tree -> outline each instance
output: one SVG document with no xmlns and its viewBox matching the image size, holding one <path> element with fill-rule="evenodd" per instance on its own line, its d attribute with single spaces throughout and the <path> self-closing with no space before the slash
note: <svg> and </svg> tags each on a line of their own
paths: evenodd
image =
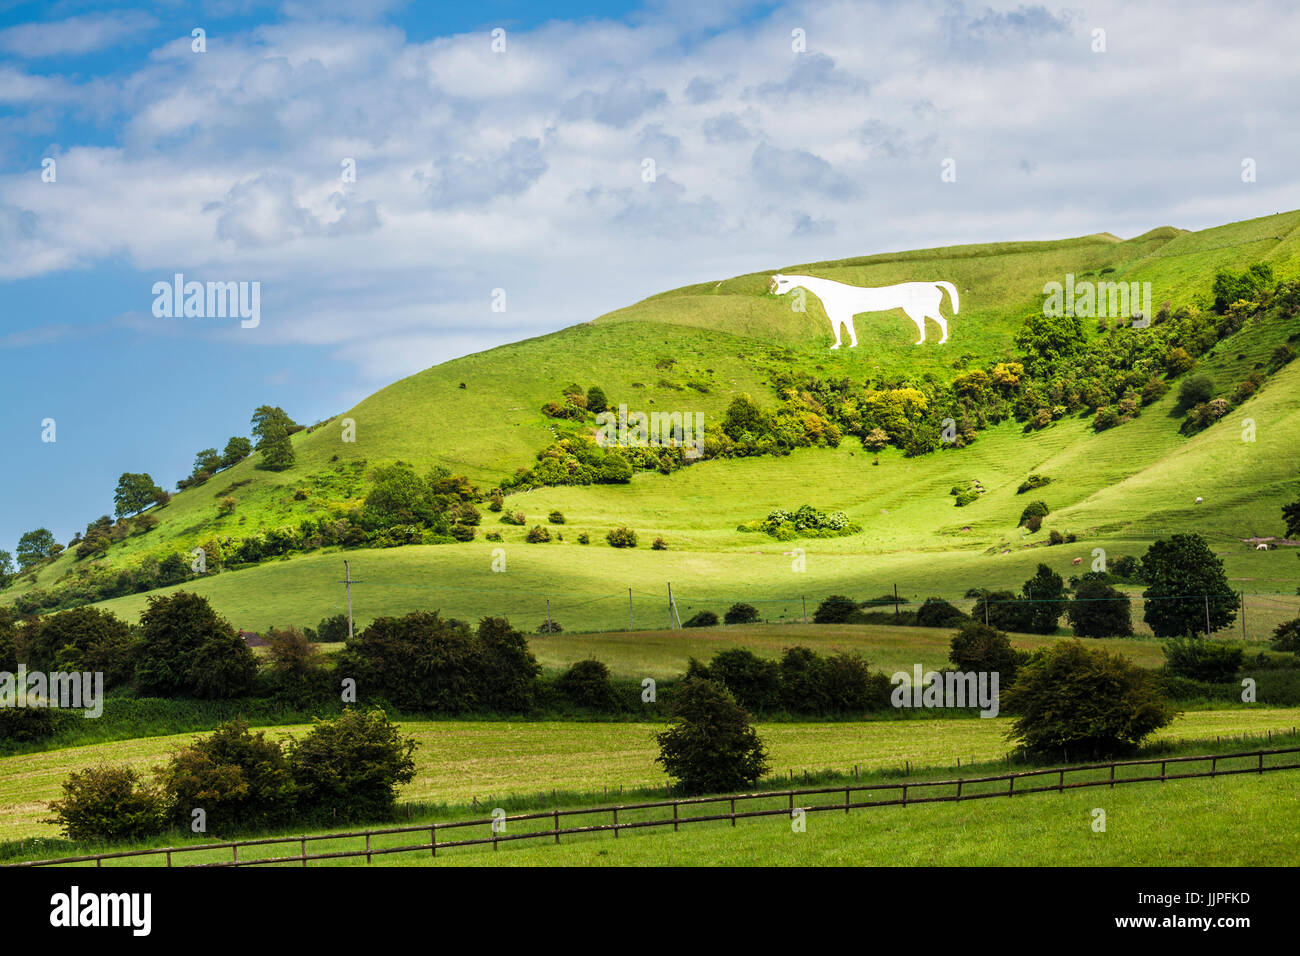
<svg viewBox="0 0 1300 956">
<path fill-rule="evenodd" d="M 103 673 L 106 686 L 111 687 L 126 683 L 132 678 L 134 666 L 133 656 L 135 642 L 126 623 L 110 613 L 89 605 L 66 610 L 30 621 L 22 629 L 22 644 L 26 664 L 34 670 L 75 672 L 82 671 Z"/>
<path fill-rule="evenodd" d="M 256 660 L 252 652 L 227 621 L 220 617 L 202 596 L 179 590 L 170 596 L 151 596 L 140 618 L 136 679 L 141 693 L 146 696 L 189 696 L 203 698 L 224 698 L 240 696 L 250 689 L 256 669 Z"/>
<path fill-rule="evenodd" d="M 859 610 L 856 602 L 850 597 L 843 595 L 831 595 L 822 601 L 814 612 L 813 622 L 818 624 L 833 623 L 845 623 Z"/>
<path fill-rule="evenodd" d="M 1283 506 L 1282 510 L 1286 528 L 1286 533 L 1288 538 L 1300 538 L 1300 498 L 1297 501 Z"/>
<path fill-rule="evenodd" d="M 707 676 L 723 685 L 736 699 L 740 705 L 752 711 L 768 710 L 780 704 L 781 676 L 780 665 L 775 661 L 761 659 L 750 650 L 739 648 L 733 648 L 716 653 L 707 669 Z"/>
<path fill-rule="evenodd" d="M 1029 630 L 1034 633 L 1049 634 L 1056 630 L 1058 620 L 1065 610 L 1067 603 L 1067 594 L 1062 578 L 1046 565 L 1040 563 L 1034 576 L 1024 583 L 1022 590 L 1028 606 Z"/>
<path fill-rule="evenodd" d="M 1157 637 L 1166 638 L 1187 634 L 1206 633 L 1208 617 L 1208 632 L 1218 631 L 1232 624 L 1240 604 L 1238 597 L 1228 584 L 1222 561 L 1213 553 L 1199 534 L 1173 534 L 1168 540 L 1161 539 L 1151 545 L 1142 561 L 1142 573 L 1149 586 L 1144 592 L 1144 619 Z"/>
<path fill-rule="evenodd" d="M 226 468 L 230 467 L 248 457 L 252 452 L 252 446 L 250 440 L 239 436 L 229 438 L 221 457 L 221 467 Z"/>
<path fill-rule="evenodd" d="M 724 614 L 724 623 L 728 625 L 754 623 L 759 620 L 759 612 L 754 606 L 742 602 L 738 602 L 730 607 Z"/>
<path fill-rule="evenodd" d="M 749 715 L 723 686 L 713 681 L 694 677 L 684 681 L 674 699 L 672 720 L 668 729 L 655 735 L 661 753 L 656 759 L 688 794 L 734 791 L 752 787 L 767 769 L 767 753 L 750 721 Z"/>
<path fill-rule="evenodd" d="M 209 826 L 219 833 L 271 826 L 293 819 L 297 797 L 297 789 L 291 768 L 280 744 L 274 740 L 267 740 L 264 732 L 251 733 L 247 724 L 237 719 L 220 724 L 210 736 L 198 738 L 174 753 L 165 767 L 159 768 L 159 777 L 172 801 L 171 814 L 174 824 L 189 825 L 193 809 L 203 809 Z"/>
<path fill-rule="evenodd" d="M 370 530 L 382 530 L 398 525 L 428 525 L 436 519 L 436 513 L 429 499 L 429 487 L 408 464 L 400 463 L 376 469 L 371 490 L 366 496 L 362 509 L 362 525 Z"/>
<path fill-rule="evenodd" d="M 123 473 L 120 477 L 114 495 L 115 515 L 120 517 L 139 513 L 159 499 L 163 491 L 147 473 Z"/>
<path fill-rule="evenodd" d="M 607 399 L 605 394 L 599 386 L 593 385 L 588 389 L 586 398 L 588 410 L 596 414 L 604 412 L 607 408 Z"/>
<path fill-rule="evenodd" d="M 382 710 L 363 711 L 349 709 L 333 720 L 317 720 L 313 729 L 303 740 L 291 742 L 288 756 L 300 797 L 300 805 L 310 813 L 343 821 L 391 815 L 395 808 L 398 785 L 413 780 L 416 766 L 412 757 L 416 744 L 412 737 L 404 737 Z"/>
<path fill-rule="evenodd" d="M 1104 574 L 1089 572 L 1080 581 L 1066 612 L 1068 621 L 1076 636 L 1094 638 L 1130 636 L 1133 632 L 1131 620 L 1131 602 L 1127 596 L 1107 583 Z"/>
<path fill-rule="evenodd" d="M 606 713 L 619 709 L 619 702 L 611 681 L 608 666 L 597 660 L 589 659 L 577 662 L 556 678 L 556 689 L 575 705 Z"/>
<path fill-rule="evenodd" d="M 262 405 L 255 410 L 251 418 L 252 434 L 257 439 L 256 450 L 261 450 L 273 426 L 282 426 L 287 434 L 291 434 L 302 429 L 287 414 L 282 408 L 275 406 Z"/>
<path fill-rule="evenodd" d="M 1197 374 L 1184 379 L 1179 388 L 1177 407 L 1181 410 L 1186 410 L 1209 401 L 1213 394 L 1214 388 L 1214 382 L 1209 376 L 1202 374 Z"/>
<path fill-rule="evenodd" d="M 316 629 L 318 641 L 322 643 L 336 643 L 345 641 L 349 633 L 349 625 L 347 616 L 340 613 L 321 620 Z"/>
<path fill-rule="evenodd" d="M 1300 616 L 1290 621 L 1280 624 L 1275 628 L 1271 646 L 1276 651 L 1300 654 Z"/>
<path fill-rule="evenodd" d="M 959 625 L 967 619 L 966 615 L 950 603 L 938 597 L 928 597 L 916 611 L 916 625 L 924 627 L 947 627 Z"/>
<path fill-rule="evenodd" d="M 166 800 L 161 791 L 143 782 L 138 772 L 128 765 L 117 766 L 99 765 L 72 772 L 62 785 L 63 798 L 47 804 L 53 816 L 47 822 L 57 825 L 68 838 L 77 841 L 114 841 L 151 835 L 164 829 L 166 821 Z"/>
<path fill-rule="evenodd" d="M 807 647 L 792 647 L 785 650 L 780 665 L 781 687 L 781 702 L 785 709 L 794 713 L 817 714 L 826 712 L 828 705 L 825 661 Z M 714 672 L 712 663 L 709 671 Z"/>
<path fill-rule="evenodd" d="M 54 536 L 47 528 L 39 528 L 21 535 L 17 545 L 16 554 L 20 570 L 24 572 L 39 564 L 50 556 L 50 552 L 56 543 Z"/>
<path fill-rule="evenodd" d="M 973 620 L 999 630 L 1020 633 L 1030 632 L 1031 622 L 1028 603 L 1014 592 L 1007 590 L 981 591 L 971 612 L 970 616 Z"/>
<path fill-rule="evenodd" d="M 286 426 L 278 421 L 270 421 L 265 426 L 257 446 L 262 456 L 260 466 L 264 469 L 274 471 L 283 471 L 293 466 L 296 458 Z"/>
<path fill-rule="evenodd" d="M 1007 687 L 1012 683 L 1018 669 L 1028 657 L 1013 647 L 1007 634 L 976 621 L 966 621 L 959 626 L 950 643 L 949 660 L 959 671 L 981 673 L 999 673 L 999 687 Z"/>
<path fill-rule="evenodd" d="M 293 707 L 306 707 L 321 700 L 328 690 L 325 684 L 326 674 L 319 651 L 303 631 L 295 627 L 280 629 L 271 626 L 265 637 L 268 649 L 267 662 L 271 686 L 277 699 Z"/>
<path fill-rule="evenodd" d="M 222 468 L 222 458 L 215 448 L 209 448 L 200 451 L 196 456 L 192 472 L 193 476 L 203 473 L 210 475 Z"/>
<path fill-rule="evenodd" d="M 1067 759 L 1111 756 L 1134 747 L 1153 731 L 1170 723 L 1177 712 L 1157 694 L 1154 674 L 1135 665 L 1126 658 L 1100 647 L 1091 649 L 1078 640 L 1066 640 L 1036 654 L 1019 672 L 1012 686 L 1001 693 L 1002 708 L 1015 715 L 1006 737 L 1018 741 L 1031 753 Z"/>
<path fill-rule="evenodd" d="M 11 585 L 15 576 L 14 570 L 15 568 L 12 555 L 6 550 L 0 549 L 0 591 Z"/>
</svg>

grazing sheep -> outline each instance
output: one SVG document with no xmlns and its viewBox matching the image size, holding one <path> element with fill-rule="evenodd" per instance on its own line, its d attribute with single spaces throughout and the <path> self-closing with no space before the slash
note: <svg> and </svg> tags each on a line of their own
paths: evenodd
<svg viewBox="0 0 1300 956">
<path fill-rule="evenodd" d="M 1072 560 L 1072 565 L 1080 565 L 1083 559 L 1081 557 L 1077 557 Z"/>
<path fill-rule="evenodd" d="M 1203 502 L 1203 498 L 1199 496 L 1195 499 L 1195 504 L 1200 504 Z"/>
</svg>

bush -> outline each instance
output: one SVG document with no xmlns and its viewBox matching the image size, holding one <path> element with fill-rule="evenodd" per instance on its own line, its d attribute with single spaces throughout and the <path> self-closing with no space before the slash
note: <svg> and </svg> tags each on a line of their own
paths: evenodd
<svg viewBox="0 0 1300 956">
<path fill-rule="evenodd" d="M 1017 490 L 1017 494 L 1021 494 L 1045 486 L 1053 480 L 1049 477 L 1031 473 L 1025 481 L 1020 484 Z"/>
<path fill-rule="evenodd" d="M 1198 374 L 1189 377 L 1182 382 L 1179 389 L 1177 406 L 1180 411 L 1184 411 L 1198 405 L 1209 401 L 1213 394 L 1214 388 L 1214 381 L 1206 375 Z"/>
<path fill-rule="evenodd" d="M 672 722 L 668 729 L 655 736 L 661 752 L 656 759 L 687 794 L 736 791 L 752 787 L 767 769 L 767 754 L 746 712 L 723 686 L 713 681 L 697 678 L 687 678 L 674 697 Z"/>
<path fill-rule="evenodd" d="M 1210 683 L 1226 683 L 1234 680 L 1242 662 L 1244 652 L 1242 648 L 1210 641 L 1198 636 L 1179 636 L 1162 645 L 1166 658 L 1166 667 L 1172 675 Z"/>
<path fill-rule="evenodd" d="M 303 740 L 291 742 L 288 756 L 302 807 L 310 813 L 340 821 L 374 818 L 391 814 L 395 808 L 398 785 L 414 779 L 415 763 L 411 756 L 416 746 L 415 739 L 403 736 L 382 710 L 364 711 L 349 709 L 333 720 L 317 719 L 311 732 Z"/>
<path fill-rule="evenodd" d="M 1274 632 L 1274 636 L 1271 645 L 1272 649 L 1283 652 L 1291 652 L 1300 654 L 1300 617 L 1278 625 Z"/>
<path fill-rule="evenodd" d="M 322 643 L 337 643 L 346 641 L 349 630 L 348 617 L 342 613 L 322 619 L 317 627 L 316 632 L 318 641 Z"/>
<path fill-rule="evenodd" d="M 186 827 L 191 823 L 193 809 L 205 811 L 207 825 L 219 833 L 272 826 L 292 819 L 296 810 L 297 790 L 289 762 L 278 742 L 266 739 L 264 731 L 252 734 L 244 721 L 234 720 L 222 724 L 208 737 L 198 739 L 174 753 L 166 766 L 159 769 L 159 777 L 171 801 L 170 815 L 175 824 Z"/>
<path fill-rule="evenodd" d="M 1003 709 L 1015 715 L 1007 735 L 1032 753 L 1067 759 L 1110 756 L 1132 749 L 1153 731 L 1170 723 L 1177 712 L 1157 693 L 1154 674 L 1103 648 L 1090 649 L 1078 640 L 1066 640 L 1038 653 L 1020 669 L 1015 682 L 1001 694 Z"/>
<path fill-rule="evenodd" d="M 549 512 L 548 521 L 553 524 L 561 525 L 566 523 L 566 519 L 562 512 L 556 510 Z"/>
<path fill-rule="evenodd" d="M 759 612 L 754 606 L 741 602 L 732 605 L 724 614 L 724 623 L 728 625 L 755 623 L 759 621 Z"/>
<path fill-rule="evenodd" d="M 1076 636 L 1095 638 L 1129 636 L 1133 634 L 1131 619 L 1131 603 L 1126 595 L 1106 583 L 1104 576 L 1090 572 L 1082 578 L 1067 609 L 1067 619 Z"/>
<path fill-rule="evenodd" d="M 606 539 L 609 545 L 616 548 L 636 547 L 637 543 L 637 535 L 632 529 L 625 527 L 620 527 L 607 532 Z"/>
<path fill-rule="evenodd" d="M 1031 627 L 1030 606 L 1014 592 L 1006 590 L 988 592 L 981 592 L 970 614 L 971 619 L 999 630 L 1023 633 L 1030 631 Z"/>
<path fill-rule="evenodd" d="M 825 692 L 824 697 L 827 710 L 833 713 L 856 713 L 888 706 L 891 689 L 889 678 L 882 673 L 870 671 L 867 660 L 858 654 L 840 653 L 827 657 L 824 670 Z"/>
<path fill-rule="evenodd" d="M 541 634 L 553 634 L 562 633 L 563 629 L 559 622 L 550 619 L 543 621 L 537 628 L 536 633 Z"/>
<path fill-rule="evenodd" d="M 938 597 L 928 597 L 916 611 L 916 625 L 923 627 L 947 627 L 956 626 L 970 619 L 964 613 L 948 602 Z"/>
<path fill-rule="evenodd" d="M 976 621 L 963 622 L 950 642 L 949 660 L 959 671 L 970 672 L 999 673 L 999 687 L 1009 687 L 1014 680 L 1018 669 L 1027 659 L 1028 655 L 1014 648 L 1006 634 Z"/>
<path fill-rule="evenodd" d="M 699 612 L 684 622 L 683 627 L 716 627 L 719 623 L 719 618 L 717 614 L 711 611 L 705 610 Z"/>
<path fill-rule="evenodd" d="M 290 706 L 301 709 L 323 700 L 330 694 L 329 676 L 325 669 L 319 652 L 304 632 L 293 626 L 282 630 L 271 627 L 266 634 L 268 649 L 267 661 L 271 687 L 275 698 Z"/>
<path fill-rule="evenodd" d="M 500 519 L 501 523 L 518 526 L 523 526 L 526 522 L 526 517 L 523 512 L 505 513 Z"/>
<path fill-rule="evenodd" d="M 818 624 L 837 623 L 846 623 L 858 609 L 856 602 L 844 595 L 831 595 L 820 603 L 814 614 L 813 621 Z"/>
<path fill-rule="evenodd" d="M 588 545 L 590 542 L 590 535 L 586 532 L 581 532 L 577 537 L 577 542 L 581 545 Z"/>
<path fill-rule="evenodd" d="M 53 815 L 47 822 L 57 825 L 68 838 L 77 841 L 117 841 L 144 837 L 161 832 L 166 826 L 167 805 L 165 797 L 159 790 L 144 783 L 136 770 L 128 766 L 101 765 L 70 773 L 62 785 L 63 799 L 50 802 L 48 806 Z"/>
<path fill-rule="evenodd" d="M 556 678 L 556 688 L 573 704 L 606 713 L 619 710 L 619 702 L 606 665 L 598 660 L 590 659 L 577 662 Z"/>
<path fill-rule="evenodd" d="M 668 545 L 666 541 L 663 537 L 656 537 L 652 543 L 652 550 L 668 550 Z"/>
<path fill-rule="evenodd" d="M 1023 510 L 1019 520 L 1019 526 L 1025 526 L 1029 525 L 1032 519 L 1037 518 L 1041 527 L 1041 519 L 1047 516 L 1050 512 L 1047 504 L 1039 499 L 1028 504 Z"/>
<path fill-rule="evenodd" d="M 45 740 L 53 736 L 75 719 L 72 713 L 48 705 L 48 701 L 40 700 L 41 706 L 32 706 L 32 699 L 29 694 L 26 707 L 0 705 L 0 740 L 28 743 Z"/>
<path fill-rule="evenodd" d="M 526 541 L 529 543 L 548 543 L 551 539 L 551 535 L 548 529 L 539 525 L 533 527 L 526 535 Z"/>
<path fill-rule="evenodd" d="M 806 647 L 787 648 L 780 663 L 781 689 L 781 702 L 784 708 L 792 713 L 815 714 L 825 713 L 828 708 L 829 699 L 827 695 L 826 666 L 823 659 Z"/>
<path fill-rule="evenodd" d="M 248 694 L 256 671 L 256 658 L 228 622 L 215 613 L 204 597 L 182 591 L 169 596 L 151 596 L 140 618 L 136 681 L 139 691 L 146 696 L 189 696 L 203 698 L 226 698 Z"/>
<path fill-rule="evenodd" d="M 89 606 L 83 606 L 26 622 L 21 631 L 21 643 L 26 655 L 25 663 L 33 670 L 103 672 L 106 687 L 113 687 L 129 682 L 133 675 L 135 642 L 126 624 L 111 613 Z"/>
<path fill-rule="evenodd" d="M 780 669 L 777 662 L 762 659 L 746 649 L 735 648 L 717 653 L 707 667 L 706 676 L 722 684 L 742 706 L 752 711 L 765 710 L 778 706 L 780 699 Z"/>
</svg>

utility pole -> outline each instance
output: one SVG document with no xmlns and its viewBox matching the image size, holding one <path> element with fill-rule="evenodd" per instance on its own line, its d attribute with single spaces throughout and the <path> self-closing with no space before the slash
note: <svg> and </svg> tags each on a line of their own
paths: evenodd
<svg viewBox="0 0 1300 956">
<path fill-rule="evenodd" d="M 1240 593 L 1240 600 L 1242 620 L 1242 634 L 1243 640 L 1247 640 L 1246 615 L 1246 606 L 1244 590 L 1243 588 Z"/>
<path fill-rule="evenodd" d="M 671 583 L 668 581 L 668 592 L 669 618 L 670 628 L 678 628 L 681 626 L 671 589 Z"/>
<path fill-rule="evenodd" d="M 629 604 L 629 630 L 635 630 L 632 589 L 629 586 L 628 590 Z"/>
<path fill-rule="evenodd" d="M 896 623 L 899 616 L 899 611 L 898 594 L 897 585 L 895 582 L 893 586 L 894 592 L 894 601 L 895 605 Z"/>
<path fill-rule="evenodd" d="M 989 596 L 988 591 L 984 590 L 984 614 L 986 627 L 988 626 Z"/>
<path fill-rule="evenodd" d="M 351 590 L 352 584 L 362 582 L 351 580 L 350 573 L 349 562 L 345 559 L 345 581 L 340 583 L 345 583 L 347 587 L 348 617 L 348 637 L 350 641 L 353 637 L 353 614 Z"/>
<path fill-rule="evenodd" d="M 1204 594 L 1206 622 L 1206 637 L 1209 638 L 1211 634 L 1210 627 L 1210 622 L 1208 598 L 1208 594 Z"/>
<path fill-rule="evenodd" d="M 549 596 L 546 599 L 547 629 L 548 634 L 552 632 L 553 628 L 552 623 Z"/>
<path fill-rule="evenodd" d="M 806 600 L 806 596 L 801 596 L 801 598 L 803 609 L 802 615 L 804 624 L 807 625 Z"/>
</svg>

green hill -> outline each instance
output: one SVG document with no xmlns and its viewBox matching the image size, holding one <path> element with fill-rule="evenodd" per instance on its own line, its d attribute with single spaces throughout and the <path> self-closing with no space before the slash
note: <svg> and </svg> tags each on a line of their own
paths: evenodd
<svg viewBox="0 0 1300 956">
<path fill-rule="evenodd" d="M 430 606 L 459 617 L 505 613 L 529 627 L 545 617 L 545 601 L 567 629 L 627 627 L 629 587 L 635 626 L 663 626 L 670 580 L 682 616 L 746 599 L 771 619 L 799 617 L 803 595 L 810 604 L 835 591 L 866 599 L 897 584 L 907 595 L 960 597 L 970 586 L 1018 586 L 1042 560 L 1068 576 L 1077 557 L 1090 565 L 1094 548 L 1132 555 L 1171 530 L 1197 530 L 1209 536 L 1244 591 L 1273 595 L 1253 627 L 1294 612 L 1298 569 L 1293 548 L 1256 552 L 1242 539 L 1282 534 L 1280 505 L 1297 497 L 1296 441 L 1300 436 L 1300 362 L 1281 367 L 1224 419 L 1189 437 L 1182 434 L 1174 389 L 1118 427 L 1095 431 L 1091 412 L 1063 414 L 1038 431 L 1008 418 L 981 430 L 968 446 L 908 457 L 896 446 L 875 454 L 849 435 L 836 447 L 797 448 L 790 454 L 699 461 L 669 473 L 638 472 L 629 484 L 541 487 L 508 495 L 504 508 L 527 515 L 526 527 L 503 526 L 486 509 L 475 541 L 389 548 L 322 548 L 200 577 L 181 586 L 204 593 L 240 627 L 312 623 L 340 609 L 342 558 L 352 564 L 358 619 Z M 581 325 L 444 363 L 390 385 L 339 416 L 292 437 L 297 463 L 283 473 L 260 470 L 256 455 L 151 509 L 158 526 L 114 544 L 101 558 L 77 558 L 71 549 L 0 595 L 8 603 L 70 585 L 86 569 L 126 569 L 221 538 L 238 538 L 359 507 L 378 465 L 401 460 L 422 472 L 437 464 L 467 477 L 484 492 L 535 461 L 564 424 L 541 412 L 571 382 L 600 388 L 636 411 L 697 411 L 716 424 L 742 392 L 768 408 L 780 400 L 773 378 L 946 387 L 963 371 L 1023 359 L 1015 338 L 1028 316 L 1041 312 L 1045 282 L 1151 282 L 1155 307 L 1209 309 L 1214 272 L 1267 262 L 1282 280 L 1300 276 L 1300 211 L 1195 232 L 1163 227 L 1125 241 L 1105 233 L 1076 239 L 938 248 L 776 268 L 665 292 Z M 915 329 L 898 310 L 857 318 L 859 348 L 830 351 L 831 331 L 817 298 L 808 296 L 806 314 L 766 290 L 769 275 L 780 270 L 869 287 L 922 279 L 949 279 L 959 288 L 961 307 L 946 345 L 913 345 Z M 1266 309 L 1200 357 L 1196 366 L 1224 397 L 1282 344 L 1300 337 L 1300 318 Z M 861 531 L 841 537 L 781 541 L 737 526 L 804 503 L 845 514 Z M 553 510 L 564 512 L 563 542 L 525 544 L 524 533 Z M 1048 501 L 1052 512 L 1036 535 L 1017 528 L 1021 509 L 1033 497 Z M 603 535 L 617 526 L 632 526 L 642 538 L 636 549 L 610 549 Z M 950 489 L 977 480 L 985 492 L 967 507 L 955 508 Z M 147 595 L 130 594 L 104 603 L 132 619 Z M 1053 484 L 1028 496 L 1016 491 L 1029 473 L 1050 475 Z M 1076 543 L 1048 547 L 1053 530 L 1077 535 Z M 506 572 L 492 571 L 494 549 L 505 548 Z M 356 442 L 343 442 L 343 419 L 354 420 Z M 794 548 L 805 550 L 806 571 L 793 571 Z M 1254 420 L 1255 442 L 1242 441 L 1242 422 Z M 220 515 L 218 500 L 235 498 L 233 513 Z M 1103 332 L 1087 320 L 1084 331 L 1095 341 Z M 666 538 L 668 550 L 649 549 L 656 536 Z M 216 436 L 192 436 L 197 449 Z"/>
</svg>

